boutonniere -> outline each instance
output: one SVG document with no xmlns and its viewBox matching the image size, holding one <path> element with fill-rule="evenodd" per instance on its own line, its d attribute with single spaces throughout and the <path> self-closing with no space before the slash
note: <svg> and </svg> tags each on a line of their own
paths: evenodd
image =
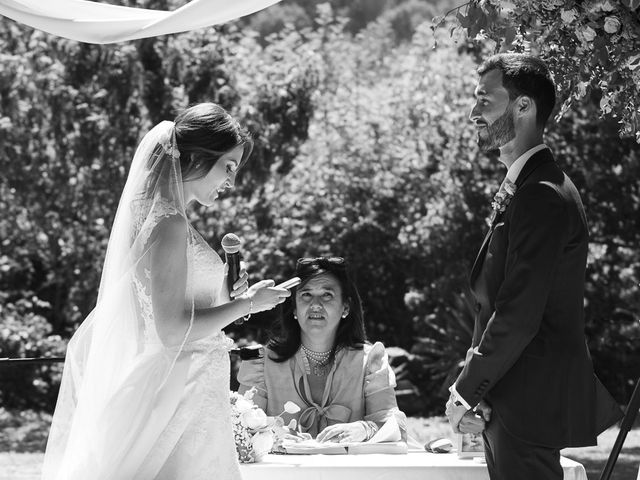
<svg viewBox="0 0 640 480">
<path fill-rule="evenodd" d="M 493 226 L 499 214 L 504 213 L 516 192 L 516 185 L 512 182 L 506 179 L 504 183 L 494 197 L 491 203 L 492 211 L 491 216 L 487 220 L 489 227 Z"/>
</svg>

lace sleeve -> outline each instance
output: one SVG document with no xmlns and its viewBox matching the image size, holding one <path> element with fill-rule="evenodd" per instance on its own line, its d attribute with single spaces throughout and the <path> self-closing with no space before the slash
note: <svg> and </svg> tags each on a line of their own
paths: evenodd
<svg viewBox="0 0 640 480">
<path fill-rule="evenodd" d="M 145 246 L 154 230 L 157 230 L 158 225 L 162 220 L 172 216 L 179 216 L 178 210 L 172 205 L 165 201 L 160 201 L 143 200 L 134 203 L 133 209 L 135 209 L 134 216 L 135 221 L 134 234 L 137 238 L 137 243 L 141 246 Z"/>
</svg>

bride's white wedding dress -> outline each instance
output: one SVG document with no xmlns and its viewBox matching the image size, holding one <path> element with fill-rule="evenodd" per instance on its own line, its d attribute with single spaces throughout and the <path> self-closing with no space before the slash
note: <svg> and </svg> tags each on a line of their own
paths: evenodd
<svg viewBox="0 0 640 480">
<path fill-rule="evenodd" d="M 240 479 L 232 430 L 229 396 L 230 374 L 229 350 L 234 344 L 222 331 L 209 337 L 184 344 L 167 384 L 181 384 L 182 393 L 178 399 L 176 392 L 181 389 L 172 388 L 172 393 L 166 393 L 166 403 L 172 406 L 176 402 L 175 412 L 162 431 L 158 433 L 158 426 L 152 423 L 147 427 L 154 432 L 148 436 L 150 444 L 139 446 L 150 450 L 134 479 L 152 478 L 160 480 Z M 187 298 L 195 298 L 195 309 L 215 306 L 215 293 L 220 290 L 224 275 L 224 264 L 220 258 L 190 225 L 189 232 L 192 238 L 188 250 L 191 260 L 187 262 L 193 268 L 187 287 Z M 145 324 L 145 343 L 148 349 L 158 355 L 166 355 L 154 328 L 151 299 L 148 293 L 150 276 L 146 274 L 136 279 L 135 284 Z M 171 206 L 159 203 L 155 215 L 159 220 L 168 215 L 177 214 Z M 139 371 L 132 373 L 133 377 L 147 377 L 151 372 L 144 369 L 153 368 L 153 361 L 141 365 Z M 164 418 L 171 414 L 171 409 L 164 413 L 161 408 L 156 414 Z M 142 271 L 149 273 L 145 266 Z"/>
<path fill-rule="evenodd" d="M 194 310 L 214 306 L 224 278 L 224 263 L 189 223 L 185 214 L 175 144 L 167 143 L 173 131 L 171 122 L 163 122 L 148 133 L 136 153 L 111 234 L 96 307 L 78 329 L 69 343 L 61 386 L 45 455 L 42 480 L 241 480 L 232 431 L 229 395 L 229 350 L 233 342 L 221 331 L 194 341 L 189 338 Z M 185 293 L 185 309 L 192 312 L 190 322 L 173 318 L 183 330 L 181 345 L 167 346 L 160 340 L 152 295 L 152 284 L 159 271 L 167 278 L 166 266 L 162 256 L 153 265 L 151 251 L 156 247 L 158 227 L 164 220 L 173 218 L 182 222 L 184 233 L 176 244 L 183 247 L 165 249 L 165 256 L 172 256 L 186 273 L 186 282 L 175 286 Z"/>
</svg>

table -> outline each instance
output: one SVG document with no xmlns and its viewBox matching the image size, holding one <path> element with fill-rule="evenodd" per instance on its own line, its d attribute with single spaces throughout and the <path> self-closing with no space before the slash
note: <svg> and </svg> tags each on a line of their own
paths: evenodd
<svg viewBox="0 0 640 480">
<path fill-rule="evenodd" d="M 425 452 L 402 455 L 386 455 L 382 454 L 354 455 L 267 455 L 261 463 L 241 465 L 242 480 L 423 480 L 489 480 L 486 464 L 480 463 L 473 459 L 459 459 L 455 453 L 443 454 L 433 454 Z M 564 480 L 587 480 L 585 469 L 581 464 L 563 457 L 560 459 L 564 470 Z"/>
</svg>

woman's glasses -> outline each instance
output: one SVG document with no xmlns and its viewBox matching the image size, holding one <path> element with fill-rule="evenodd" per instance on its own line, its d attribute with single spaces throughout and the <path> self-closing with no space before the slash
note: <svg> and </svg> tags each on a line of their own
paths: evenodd
<svg viewBox="0 0 640 480">
<path fill-rule="evenodd" d="M 321 267 L 331 266 L 338 267 L 345 267 L 345 259 L 342 257 L 305 257 L 297 260 L 297 267 L 300 267 L 313 265 L 317 265 Z"/>
</svg>

